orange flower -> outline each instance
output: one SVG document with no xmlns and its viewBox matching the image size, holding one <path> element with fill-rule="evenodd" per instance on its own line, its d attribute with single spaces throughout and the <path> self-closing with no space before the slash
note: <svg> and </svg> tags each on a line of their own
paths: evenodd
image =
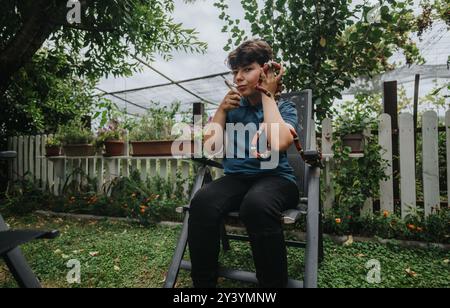
<svg viewBox="0 0 450 308">
<path fill-rule="evenodd" d="M 149 206 L 145 206 L 144 204 L 141 204 L 140 207 L 140 211 L 143 215 L 144 214 L 148 207 Z"/>
<path fill-rule="evenodd" d="M 385 210 L 383 212 L 383 217 L 386 218 L 389 216 L 389 211 Z"/>
<path fill-rule="evenodd" d="M 336 224 L 340 224 L 342 222 L 340 218 L 336 218 L 335 220 Z"/>
<path fill-rule="evenodd" d="M 407 228 L 411 230 L 415 230 L 416 228 L 416 226 L 412 224 L 408 224 L 407 227 Z"/>
<path fill-rule="evenodd" d="M 420 232 L 424 231 L 423 230 L 423 228 L 419 227 L 417 227 L 417 231 Z"/>
<path fill-rule="evenodd" d="M 97 196 L 93 195 L 95 196 L 91 196 L 88 201 L 88 204 L 94 204 L 98 201 Z"/>
</svg>

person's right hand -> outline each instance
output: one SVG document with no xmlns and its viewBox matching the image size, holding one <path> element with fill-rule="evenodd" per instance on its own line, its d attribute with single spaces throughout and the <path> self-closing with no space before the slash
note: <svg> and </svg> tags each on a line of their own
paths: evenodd
<svg viewBox="0 0 450 308">
<path fill-rule="evenodd" d="M 219 107 L 221 109 L 226 112 L 230 111 L 231 110 L 239 108 L 240 106 L 241 95 L 238 93 L 232 90 L 230 90 L 226 95 L 222 101 Z"/>
</svg>

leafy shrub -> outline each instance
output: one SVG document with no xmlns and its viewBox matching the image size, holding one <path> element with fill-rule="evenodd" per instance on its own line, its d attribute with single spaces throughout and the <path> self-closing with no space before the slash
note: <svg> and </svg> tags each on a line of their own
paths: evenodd
<svg viewBox="0 0 450 308">
<path fill-rule="evenodd" d="M 324 223 L 324 232 L 339 235 L 349 234 L 365 236 L 377 236 L 382 238 L 391 239 L 417 240 L 421 241 L 441 243 L 450 243 L 450 208 L 443 208 L 436 211 L 423 220 L 422 210 L 413 212 L 403 219 L 396 215 L 385 211 L 374 215 L 356 216 L 346 215 L 341 211 L 332 210 L 326 213 Z"/>
<path fill-rule="evenodd" d="M 9 187 L 4 196 L 5 199 L 0 203 L 2 206 L 2 214 L 13 214 L 21 216 L 32 212 L 38 209 L 42 208 L 42 206 L 50 197 L 50 193 L 41 190 L 41 188 L 35 183 L 31 174 L 27 172 L 24 177 L 10 183 Z"/>
</svg>

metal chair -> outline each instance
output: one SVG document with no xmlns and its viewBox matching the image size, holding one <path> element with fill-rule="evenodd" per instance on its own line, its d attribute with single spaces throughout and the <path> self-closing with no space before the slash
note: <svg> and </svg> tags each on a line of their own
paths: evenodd
<svg viewBox="0 0 450 308">
<path fill-rule="evenodd" d="M 297 183 L 301 196 L 297 208 L 285 211 L 282 216 L 283 224 L 292 224 L 305 215 L 307 223 L 306 229 L 306 242 L 292 241 L 286 241 L 286 246 L 306 248 L 305 259 L 304 281 L 289 279 L 287 287 L 303 287 L 312 288 L 317 287 L 318 264 L 323 257 L 323 243 L 322 232 L 319 183 L 320 171 L 319 165 L 308 165 L 301 157 L 293 144 L 287 151 L 289 163 L 294 170 L 297 178 Z M 285 94 L 281 96 L 294 102 L 297 108 L 300 131 L 296 131 L 305 150 L 304 155 L 307 161 L 319 161 L 320 157 L 315 145 L 315 134 L 312 128 L 314 127 L 312 95 L 311 89 L 296 93 Z M 165 282 L 164 287 L 173 289 L 180 269 L 191 270 L 191 263 L 182 259 L 186 250 L 188 231 L 189 204 L 177 210 L 184 213 L 183 226 Z M 191 201 L 196 192 L 205 184 L 212 181 L 211 174 L 209 168 L 223 168 L 220 163 L 206 159 L 193 159 L 201 165 L 195 179 L 190 197 Z M 218 272 L 219 276 L 240 281 L 257 283 L 256 273 L 231 269 L 220 268 Z M 248 236 L 232 234 L 227 234 L 223 225 L 222 240 L 222 246 L 225 251 L 230 250 L 230 240 L 248 241 Z M 229 216 L 238 218 L 239 212 L 231 212 Z"/>
</svg>

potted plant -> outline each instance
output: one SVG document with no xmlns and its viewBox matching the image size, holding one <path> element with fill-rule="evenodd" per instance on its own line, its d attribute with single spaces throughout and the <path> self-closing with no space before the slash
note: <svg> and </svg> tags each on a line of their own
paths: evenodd
<svg viewBox="0 0 450 308">
<path fill-rule="evenodd" d="M 172 129 L 176 123 L 176 116 L 179 110 L 180 103 L 174 103 L 170 106 L 165 106 L 161 107 L 155 102 L 155 106 L 148 109 L 147 113 L 130 133 L 130 141 L 132 148 L 131 156 L 179 156 L 192 154 L 194 149 L 194 140 L 177 140 L 180 135 L 171 135 Z M 190 145 L 190 147 L 185 147 L 187 141 Z"/>
<path fill-rule="evenodd" d="M 47 138 L 45 148 L 47 157 L 61 156 L 62 154 L 61 142 L 57 136 L 55 136 Z"/>
<path fill-rule="evenodd" d="M 364 151 L 364 136 L 362 132 L 358 131 L 357 133 L 350 133 L 343 136 L 342 137 L 342 141 L 344 146 L 352 148 L 351 149 L 351 153 L 363 153 Z"/>
<path fill-rule="evenodd" d="M 335 119 L 335 134 L 342 142 L 343 147 L 350 147 L 352 153 L 364 153 L 364 144 L 365 140 L 364 131 L 367 129 L 375 129 L 377 125 L 377 121 L 376 117 L 377 113 L 375 102 L 371 101 L 369 103 L 369 97 L 365 95 L 357 95 L 355 101 L 348 101 L 343 104 L 338 112 L 334 112 L 338 114 Z"/>
<path fill-rule="evenodd" d="M 74 157 L 75 156 L 95 156 L 95 148 L 93 144 L 94 136 L 92 132 L 88 129 L 84 127 L 82 122 L 76 120 L 64 125 L 59 127 L 58 134 L 59 138 L 62 143 L 64 152 L 66 156 Z"/>
<path fill-rule="evenodd" d="M 99 130 L 96 140 L 96 147 L 102 151 L 104 150 L 103 155 L 108 157 L 121 156 L 125 155 L 125 135 L 126 131 L 121 126 L 118 120 L 114 119 L 110 121 L 107 127 Z"/>
</svg>

